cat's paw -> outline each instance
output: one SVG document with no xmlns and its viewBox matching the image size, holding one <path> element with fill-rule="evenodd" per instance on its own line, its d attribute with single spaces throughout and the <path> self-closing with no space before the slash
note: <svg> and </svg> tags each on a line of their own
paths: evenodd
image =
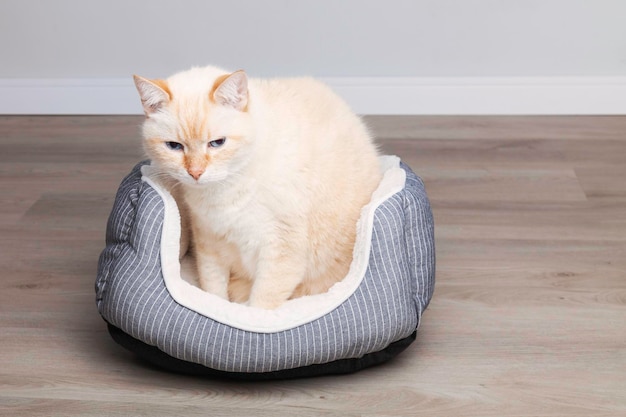
<svg viewBox="0 0 626 417">
<path fill-rule="evenodd" d="M 251 299 L 243 304 L 252 307 L 264 309 L 271 310 L 278 308 L 287 300 L 276 299 L 278 298 L 263 297 L 265 298 L 261 298 Z"/>
<path fill-rule="evenodd" d="M 207 280 L 199 279 L 199 287 L 204 291 L 210 293 L 226 300 L 230 302 L 229 295 L 227 289 L 223 286 L 217 285 L 212 282 Z"/>
</svg>

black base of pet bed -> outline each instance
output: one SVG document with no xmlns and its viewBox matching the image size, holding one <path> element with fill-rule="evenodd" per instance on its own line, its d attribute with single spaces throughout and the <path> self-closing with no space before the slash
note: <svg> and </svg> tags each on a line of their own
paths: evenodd
<svg viewBox="0 0 626 417">
<path fill-rule="evenodd" d="M 108 324 L 108 330 L 114 340 L 120 345 L 149 362 L 168 371 L 193 375 L 217 377 L 233 379 L 258 381 L 265 380 L 287 379 L 336 374 L 346 374 L 355 372 L 365 368 L 386 362 L 405 350 L 416 338 L 416 332 L 405 338 L 397 341 L 380 351 L 367 354 L 359 358 L 342 359 L 322 364 L 315 364 L 303 367 L 261 373 L 227 372 L 214 369 L 198 364 L 181 360 L 168 355 L 157 348 L 132 337 L 113 325 Z"/>
</svg>

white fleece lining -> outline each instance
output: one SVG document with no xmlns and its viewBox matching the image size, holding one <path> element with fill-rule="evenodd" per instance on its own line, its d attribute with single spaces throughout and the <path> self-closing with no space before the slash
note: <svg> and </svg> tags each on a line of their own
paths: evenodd
<svg viewBox="0 0 626 417">
<path fill-rule="evenodd" d="M 388 155 L 380 157 L 381 170 L 384 174 L 380 184 L 373 194 L 370 203 L 363 207 L 357 226 L 357 234 L 352 263 L 346 277 L 329 289 L 326 293 L 289 300 L 275 310 L 268 310 L 246 306 L 228 301 L 202 290 L 189 282 L 197 282 L 197 278 L 189 275 L 192 268 L 179 262 L 181 224 L 179 211 L 176 202 L 154 173 L 154 168 L 147 164 L 142 167 L 142 179 L 155 189 L 164 201 L 164 220 L 161 241 L 161 266 L 166 287 L 173 299 L 180 304 L 196 312 L 228 326 L 248 331 L 262 333 L 274 333 L 294 328 L 313 321 L 331 312 L 349 298 L 357 289 L 361 283 L 368 266 L 375 209 L 383 202 L 404 188 L 407 174 L 400 166 L 400 158 Z"/>
</svg>

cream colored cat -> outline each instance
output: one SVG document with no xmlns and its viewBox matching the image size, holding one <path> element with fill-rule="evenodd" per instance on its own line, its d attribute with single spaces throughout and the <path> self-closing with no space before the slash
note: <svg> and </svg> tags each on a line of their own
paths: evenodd
<svg viewBox="0 0 626 417">
<path fill-rule="evenodd" d="M 261 308 L 274 309 L 290 298 L 324 292 L 347 274 L 351 262 L 357 223 L 361 209 L 369 200 L 381 177 L 376 148 L 363 123 L 338 96 L 322 83 L 308 78 L 263 80 L 249 79 L 243 71 L 228 73 L 212 66 L 178 73 L 165 80 L 151 80 L 134 76 L 147 118 L 143 124 L 144 148 L 158 170 L 176 182 L 175 193 L 183 218 L 188 217 L 191 236 L 191 251 L 196 258 L 200 288 L 224 298 Z"/>
</svg>

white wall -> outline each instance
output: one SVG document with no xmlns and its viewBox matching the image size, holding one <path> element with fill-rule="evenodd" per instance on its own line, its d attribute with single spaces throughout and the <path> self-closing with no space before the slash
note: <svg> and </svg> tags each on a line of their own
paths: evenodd
<svg viewBox="0 0 626 417">
<path fill-rule="evenodd" d="M 120 113 L 139 111 L 135 104 L 126 104 L 131 92 L 130 75 L 134 73 L 159 78 L 193 65 L 215 64 L 233 69 L 243 68 L 255 76 L 310 75 L 324 78 L 355 101 L 375 103 L 383 98 L 397 102 L 391 110 L 397 113 L 425 112 L 437 113 L 454 112 L 455 108 L 435 110 L 460 97 L 471 102 L 456 109 L 467 114 L 481 105 L 471 101 L 495 93 L 494 110 L 503 109 L 500 100 L 521 101 L 520 92 L 539 88 L 538 94 L 559 94 L 565 84 L 573 96 L 555 100 L 566 107 L 582 95 L 599 99 L 594 112 L 626 112 L 626 105 L 618 95 L 626 85 L 626 0 L 388 0 L 382 1 L 348 0 L 295 1 L 117 0 L 99 1 L 77 0 L 0 0 L 0 112 L 46 112 L 32 105 L 33 95 L 50 93 L 51 111 L 73 112 L 71 102 L 58 103 L 63 91 L 77 101 L 83 88 L 88 97 L 108 89 L 111 102 L 101 106 L 103 113 L 116 113 L 115 99 Z M 425 96 L 431 102 L 442 101 L 429 111 L 429 102 L 410 103 Z M 527 103 L 530 110 L 546 99 Z M 458 98 L 453 91 L 465 91 Z M 405 94 L 395 95 L 394 90 L 402 90 Z"/>
</svg>

